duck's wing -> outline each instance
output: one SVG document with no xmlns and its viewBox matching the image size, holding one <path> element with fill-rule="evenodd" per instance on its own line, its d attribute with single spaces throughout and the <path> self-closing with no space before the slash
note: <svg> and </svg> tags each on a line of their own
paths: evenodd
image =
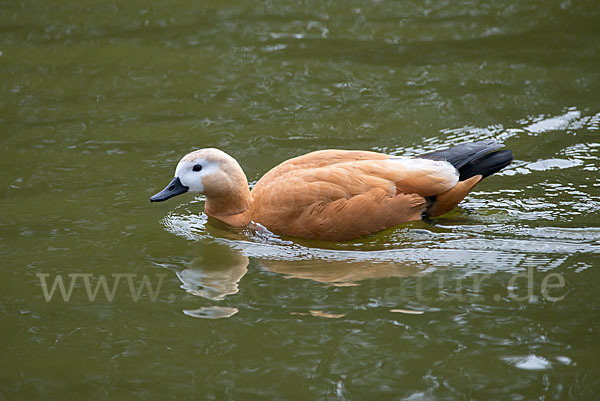
<svg viewBox="0 0 600 401">
<path fill-rule="evenodd" d="M 420 219 L 426 208 L 426 197 L 443 193 L 455 186 L 459 176 L 455 168 L 447 162 L 434 160 L 397 158 L 375 153 L 377 159 L 367 158 L 371 152 L 357 152 L 352 155 L 340 154 L 340 156 L 354 156 L 354 160 L 342 159 L 336 163 L 327 163 L 320 158 L 310 163 L 285 163 L 272 170 L 259 181 L 252 192 L 254 200 L 253 204 L 255 220 L 277 232 L 296 236 L 329 240 L 345 240 L 355 238 L 409 221 Z"/>
<path fill-rule="evenodd" d="M 458 172 L 455 167 L 445 160 L 433 160 L 421 158 L 409 158 L 392 156 L 380 153 L 365 151 L 321 150 L 287 160 L 271 170 L 260 179 L 254 189 L 275 183 L 279 185 L 286 180 L 294 180 L 296 185 L 306 182 L 322 182 L 334 184 L 346 189 L 353 195 L 364 192 L 372 186 L 377 187 L 384 185 L 390 185 L 396 188 L 396 192 L 411 193 L 417 193 L 424 196 L 432 196 L 446 191 L 458 183 Z M 380 180 L 387 181 L 383 184 Z"/>
<path fill-rule="evenodd" d="M 378 160 L 387 160 L 390 156 L 385 154 L 368 151 L 352 151 L 332 149 L 328 149 L 313 152 L 293 158 L 287 160 L 272 169 L 268 172 L 258 181 L 257 186 L 264 182 L 271 182 L 277 178 L 290 172 L 294 173 L 300 171 L 304 171 L 328 167 L 345 163 L 351 163 L 359 161 Z"/>
</svg>

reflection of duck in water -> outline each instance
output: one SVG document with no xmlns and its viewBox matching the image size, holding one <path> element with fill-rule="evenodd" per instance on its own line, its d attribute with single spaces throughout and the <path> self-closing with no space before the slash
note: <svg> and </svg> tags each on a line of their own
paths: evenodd
<svg viewBox="0 0 600 401">
<path fill-rule="evenodd" d="M 316 259 L 293 261 L 265 259 L 258 261 L 262 266 L 271 271 L 285 275 L 291 278 L 297 278 L 313 280 L 322 283 L 337 286 L 357 286 L 359 281 L 393 277 L 403 277 L 416 276 L 424 274 L 424 269 L 418 267 L 414 264 L 379 261 L 323 260 Z"/>
<path fill-rule="evenodd" d="M 204 244 L 209 245 L 201 248 L 201 256 L 193 257 L 183 270 L 175 270 L 176 275 L 182 283 L 181 288 L 190 294 L 216 301 L 222 301 L 226 296 L 235 294 L 239 292 L 239 283 L 242 277 L 246 274 L 249 261 L 247 257 L 229 247 L 215 244 Z M 214 319 L 230 317 L 237 313 L 238 309 L 234 307 L 218 305 L 202 306 L 196 309 L 186 309 L 182 311 L 187 315 L 193 317 Z M 199 251 L 196 247 L 195 252 Z"/>
<path fill-rule="evenodd" d="M 490 140 L 461 145 L 413 158 L 406 158 L 365 151 L 321 150 L 285 161 L 266 173 L 250 192 L 245 174 L 235 159 L 223 152 L 213 148 L 197 150 L 183 157 L 177 166 L 174 179 L 164 190 L 151 197 L 150 201 L 163 201 L 185 192 L 201 193 L 206 196 L 205 213 L 232 226 L 243 226 L 252 221 L 262 224 L 275 233 L 319 240 L 342 241 L 353 239 L 410 221 L 418 220 L 425 216 L 435 217 L 451 211 L 468 194 L 479 181 L 507 166 L 513 160 L 510 150 L 498 150 L 502 146 Z"/>
<path fill-rule="evenodd" d="M 205 246 L 202 256 L 194 257 L 186 267 L 186 269 L 176 271 L 177 276 L 182 283 L 181 288 L 190 294 L 213 300 L 221 300 L 228 296 L 239 292 L 239 282 L 243 276 L 248 272 L 247 268 L 249 261 L 248 257 L 226 246 L 219 246 L 215 244 L 211 244 L 210 248 Z"/>
<path fill-rule="evenodd" d="M 373 260 L 369 261 L 312 259 L 308 260 L 281 260 L 257 258 L 256 262 L 265 269 L 293 278 L 307 279 L 334 286 L 357 286 L 359 281 L 378 278 L 414 276 L 424 274 L 424 270 L 415 265 Z M 191 295 L 198 296 L 215 301 L 223 301 L 226 297 L 239 293 L 239 282 L 248 271 L 249 258 L 236 249 L 225 245 L 212 243 L 200 245 L 202 256 L 192 257 L 183 270 L 174 270 L 182 284 L 181 288 Z M 195 309 L 184 309 L 183 313 L 194 318 L 217 319 L 230 317 L 240 312 L 235 306 L 217 305 L 200 306 Z M 332 318 L 345 316 L 326 313 L 322 311 L 310 310 L 306 312 L 289 312 L 296 315 L 309 315 Z M 421 313 L 423 312 L 408 311 L 404 313 Z"/>
<path fill-rule="evenodd" d="M 404 277 L 421 275 L 425 272 L 422 266 L 418 266 L 414 263 L 401 263 L 378 260 L 311 259 L 303 260 L 282 260 L 256 257 L 255 261 L 262 267 L 270 271 L 284 275 L 290 278 L 296 278 L 307 279 L 326 284 L 341 286 L 358 285 L 357 283 L 364 280 L 394 277 Z M 182 284 L 181 288 L 190 294 L 212 300 L 219 301 L 239 292 L 239 284 L 241 280 L 248 271 L 249 258 L 237 250 L 228 246 L 212 243 L 202 249 L 202 256 L 195 257 L 186 264 L 186 268 L 174 271 Z"/>
</svg>

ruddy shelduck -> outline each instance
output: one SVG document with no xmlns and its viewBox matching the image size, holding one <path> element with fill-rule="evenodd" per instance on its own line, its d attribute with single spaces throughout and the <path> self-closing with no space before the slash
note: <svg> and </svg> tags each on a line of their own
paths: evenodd
<svg viewBox="0 0 600 401">
<path fill-rule="evenodd" d="M 245 173 L 236 160 L 221 150 L 209 148 L 194 151 L 183 157 L 176 167 L 175 176 L 166 188 L 150 198 L 152 202 L 164 201 L 174 196 L 187 192 L 205 194 L 205 214 L 233 226 L 240 227 L 252 222 L 259 223 L 274 233 L 298 237 L 330 241 L 347 241 L 411 221 L 442 215 L 454 209 L 480 180 L 507 166 L 514 159 L 510 150 L 499 150 L 502 146 L 491 139 L 460 145 L 415 157 L 399 157 L 370 151 L 320 150 L 287 160 L 266 173 L 250 191 Z"/>
</svg>

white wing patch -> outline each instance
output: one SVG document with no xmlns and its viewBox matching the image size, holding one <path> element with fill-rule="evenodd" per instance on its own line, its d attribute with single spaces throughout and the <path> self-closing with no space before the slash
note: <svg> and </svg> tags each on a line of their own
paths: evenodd
<svg viewBox="0 0 600 401">
<path fill-rule="evenodd" d="M 437 176 L 448 183 L 449 188 L 453 187 L 458 182 L 459 176 L 458 170 L 450 163 L 444 160 L 434 160 L 418 158 L 411 158 L 392 156 L 388 160 L 394 163 L 402 163 L 403 168 L 405 168 L 408 173 L 421 171 L 426 174 L 430 175 L 432 174 Z"/>
</svg>

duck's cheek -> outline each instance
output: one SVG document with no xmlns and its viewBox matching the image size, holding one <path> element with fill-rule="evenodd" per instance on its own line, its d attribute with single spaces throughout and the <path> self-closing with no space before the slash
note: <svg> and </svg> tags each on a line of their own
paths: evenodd
<svg viewBox="0 0 600 401">
<path fill-rule="evenodd" d="M 183 185 L 189 187 L 189 191 L 195 193 L 203 193 L 204 189 L 204 184 L 203 186 L 202 178 L 198 176 L 196 177 L 189 177 L 189 175 L 186 175 L 180 178 Z"/>
</svg>

